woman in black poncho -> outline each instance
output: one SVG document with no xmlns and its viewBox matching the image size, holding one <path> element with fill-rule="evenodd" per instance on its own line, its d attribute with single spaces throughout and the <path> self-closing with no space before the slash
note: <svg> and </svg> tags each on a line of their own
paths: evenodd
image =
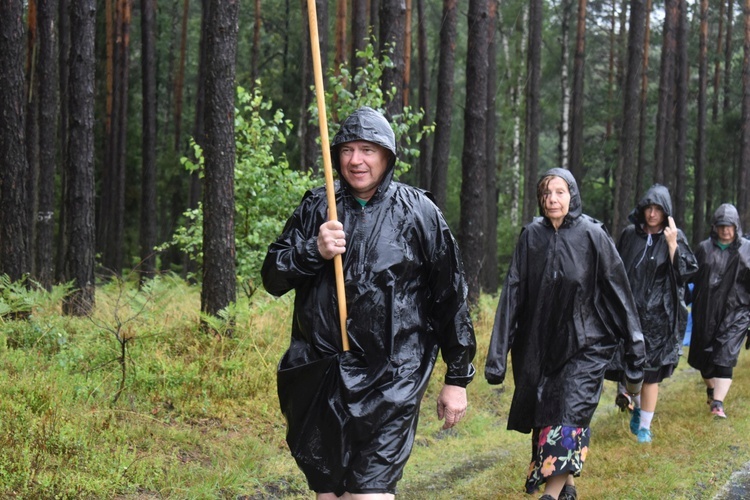
<svg viewBox="0 0 750 500">
<path fill-rule="evenodd" d="M 508 429 L 532 434 L 532 458 L 526 482 L 526 491 L 533 494 L 546 482 L 544 499 L 576 498 L 573 476 L 579 476 L 588 450 L 591 420 L 601 394 L 605 369 L 621 340 L 625 347 L 629 390 L 636 394 L 640 389 L 644 356 L 644 345 L 630 288 L 622 262 L 608 233 L 601 223 L 582 213 L 581 200 L 575 180 L 569 171 L 557 168 L 546 172 L 539 181 L 537 193 L 542 217 L 536 218 L 522 229 L 503 288 L 495 320 L 484 376 L 491 385 L 504 382 L 507 365 L 507 353 L 511 353 L 515 388 L 508 419 Z"/>
</svg>

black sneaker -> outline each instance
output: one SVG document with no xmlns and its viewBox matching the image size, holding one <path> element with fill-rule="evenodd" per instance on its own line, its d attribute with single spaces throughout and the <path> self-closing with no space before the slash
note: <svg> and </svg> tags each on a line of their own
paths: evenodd
<svg viewBox="0 0 750 500">
<path fill-rule="evenodd" d="M 558 500 L 577 500 L 577 494 L 575 486 L 573 485 L 566 484 L 559 495 Z"/>
</svg>

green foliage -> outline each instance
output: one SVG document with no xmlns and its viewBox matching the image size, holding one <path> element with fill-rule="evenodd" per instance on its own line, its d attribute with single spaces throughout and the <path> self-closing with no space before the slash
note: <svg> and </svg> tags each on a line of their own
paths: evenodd
<svg viewBox="0 0 750 500">
<path fill-rule="evenodd" d="M 234 337 L 205 336 L 199 325 L 200 288 L 168 276 L 154 282 L 147 292 L 138 293 L 133 282 L 107 284 L 97 289 L 97 321 L 133 316 L 123 304 L 148 305 L 147 310 L 131 323 L 130 368 L 126 391 L 115 405 L 109 403 L 119 368 L 102 362 L 113 358 L 112 339 L 88 319 L 59 316 L 60 302 L 35 308 L 29 319 L 0 322 L 0 333 L 18 329 L 24 323 L 52 324 L 67 334 L 66 346 L 53 353 L 32 342 L 0 353 L 0 498 L 310 498 L 310 492 L 285 443 L 285 427 L 276 397 L 276 365 L 287 346 L 294 297 L 254 297 L 252 308 L 241 298 L 232 313 Z M 713 497 L 731 473 L 750 459 L 750 392 L 740 381 L 750 373 L 750 358 L 742 355 L 736 368 L 737 380 L 726 402 L 730 419 L 713 423 L 705 402 L 705 385 L 683 360 L 673 376 L 662 384 L 659 406 L 653 422 L 655 441 L 648 447 L 638 446 L 628 428 L 628 414 L 619 413 L 613 403 L 616 385 L 608 381 L 592 424 L 591 454 L 577 483 L 582 498 L 664 498 L 674 498 Z M 501 386 L 489 386 L 478 376 L 468 389 L 470 406 L 466 418 L 454 429 L 441 432 L 433 404 L 441 388 L 445 365 L 439 362 L 429 383 L 420 413 L 413 452 L 398 487 L 400 499 L 504 498 L 528 499 L 522 488 L 530 451 L 528 435 L 505 430 L 513 387 L 512 376 Z M 483 295 L 472 315 L 477 335 L 476 372 L 481 375 L 498 297 Z M 624 477 L 640 477 L 637 483 L 617 480 Z M 160 296 L 160 301 L 145 300 L 149 296 Z M 647 461 L 650 474 L 641 474 Z"/>
<path fill-rule="evenodd" d="M 326 110 L 335 110 L 338 117 L 343 120 L 361 106 L 367 106 L 385 113 L 385 105 L 393 99 L 396 89 L 392 88 L 383 93 L 382 87 L 382 76 L 384 68 L 393 67 L 393 62 L 387 54 L 383 54 L 379 60 L 376 56 L 372 41 L 369 41 L 364 50 L 358 52 L 358 56 L 367 62 L 353 75 L 347 65 L 341 65 L 337 75 L 334 71 L 329 77 L 329 84 L 326 93 Z M 428 135 L 434 132 L 434 124 L 420 128 L 420 123 L 424 116 L 424 111 L 405 106 L 402 113 L 389 118 L 394 133 L 399 153 L 396 165 L 396 177 L 406 174 L 419 156 L 418 144 L 424 135 Z M 318 124 L 318 113 L 317 104 L 313 103 L 310 107 L 311 115 L 314 119 L 314 123 Z M 338 131 L 340 123 L 328 121 L 331 137 Z M 392 49 L 386 52 L 391 53 Z"/>
<path fill-rule="evenodd" d="M 271 103 L 263 99 L 258 86 L 251 95 L 243 87 L 238 87 L 238 104 L 235 119 L 236 157 L 235 172 L 235 237 L 238 280 L 250 295 L 256 289 L 260 268 L 269 243 L 274 240 L 283 229 L 284 222 L 307 190 L 314 186 L 315 182 L 308 174 L 292 170 L 289 166 L 285 154 L 275 152 L 284 146 L 292 128 L 291 123 L 285 119 L 281 109 L 271 113 Z M 203 215 L 202 206 L 184 213 L 187 222 L 176 231 L 171 242 L 160 248 L 173 244 L 194 257 L 198 262 L 202 262 Z M 203 173 L 204 161 L 201 148 L 193 142 L 194 160 L 183 158 L 182 162 L 188 170 Z"/>
</svg>

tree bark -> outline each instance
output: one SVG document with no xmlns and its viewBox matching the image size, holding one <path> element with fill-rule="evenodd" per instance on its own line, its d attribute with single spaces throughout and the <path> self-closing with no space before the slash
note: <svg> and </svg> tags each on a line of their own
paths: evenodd
<svg viewBox="0 0 750 500">
<path fill-rule="evenodd" d="M 723 50 L 724 35 L 723 31 L 724 25 L 725 0 L 719 0 L 718 25 L 716 39 L 716 50 L 714 60 L 713 87 L 712 110 L 712 123 L 716 123 L 718 119 L 719 103 L 720 98 L 721 74 L 721 59 L 719 56 Z"/>
<path fill-rule="evenodd" d="M 565 169 L 569 169 L 570 121 L 571 93 L 569 86 L 569 63 L 570 59 L 569 34 L 569 24 L 571 8 L 572 7 L 571 0 L 561 0 L 560 10 L 561 34 L 560 46 L 561 54 L 560 72 L 561 100 L 561 111 L 558 159 L 560 166 Z"/>
<path fill-rule="evenodd" d="M 57 153 L 58 112 L 59 108 L 58 92 L 59 88 L 56 20 L 58 4 L 57 0 L 39 0 L 38 9 L 38 29 L 39 50 L 37 75 L 39 84 L 40 113 L 39 128 L 40 169 L 39 173 L 36 242 L 36 279 L 46 290 L 51 290 L 55 278 L 54 271 L 54 228 L 55 176 L 58 164 Z"/>
<path fill-rule="evenodd" d="M 208 25 L 208 37 L 206 41 L 207 69 L 205 122 L 206 142 L 204 153 L 205 165 L 203 243 L 203 284 L 201 296 L 201 311 L 215 316 L 236 300 L 234 216 L 234 176 L 235 154 L 234 118 L 235 82 L 239 4 L 239 0 L 212 0 Z"/>
<path fill-rule="evenodd" d="M 420 122 L 420 129 L 432 124 L 430 98 L 430 80 L 428 46 L 426 23 L 425 0 L 417 0 L 418 24 L 418 58 L 419 80 L 418 107 L 424 113 Z M 425 133 L 420 140 L 418 145 L 420 153 L 418 167 L 418 185 L 424 189 L 430 190 L 432 181 L 431 170 L 431 160 L 430 137 Z"/>
<path fill-rule="evenodd" d="M 28 163 L 25 155 L 24 98 L 24 43 L 23 4 L 22 0 L 6 0 L 0 20 L 0 107 L 0 274 L 7 274 L 10 279 L 14 281 L 21 279 L 31 271 L 28 257 L 29 239 L 29 229 L 27 213 L 28 199 L 26 180 L 28 173 Z"/>
<path fill-rule="evenodd" d="M 675 73 L 676 38 L 679 15 L 678 0 L 665 0 L 665 16 L 663 32 L 663 40 L 659 86 L 658 106 L 656 124 L 654 165 L 653 182 L 670 186 L 671 177 L 666 179 L 666 173 L 671 171 L 673 142 L 672 142 L 673 108 Z"/>
<path fill-rule="evenodd" d="M 351 34 L 351 53 L 350 60 L 353 75 L 358 70 L 364 66 L 366 62 L 363 57 L 359 57 L 357 54 L 365 49 L 368 39 L 368 23 L 367 0 L 352 0 L 352 10 L 351 23 L 352 27 Z"/>
<path fill-rule="evenodd" d="M 539 146 L 540 106 L 541 58 L 542 39 L 543 5 L 542 0 L 529 0 L 529 21 L 527 67 L 526 106 L 525 148 L 524 173 L 524 198 L 522 218 L 522 224 L 531 221 L 537 209 L 536 186 L 538 179 Z"/>
<path fill-rule="evenodd" d="M 450 154 L 450 142 L 452 122 L 452 111 L 454 87 L 454 77 L 457 11 L 457 0 L 443 0 L 443 12 L 440 33 L 440 50 L 439 59 L 437 99 L 435 114 L 436 125 L 434 139 L 434 150 L 432 160 L 432 178 L 431 189 L 435 197 L 437 204 L 442 210 L 446 210 L 447 192 L 447 177 Z"/>
<path fill-rule="evenodd" d="M 688 108 L 688 84 L 689 72 L 688 49 L 689 42 L 688 35 L 687 4 L 686 0 L 679 0 L 679 13 L 677 39 L 677 66 L 675 74 L 676 78 L 675 119 L 674 175 L 675 182 L 673 191 L 674 197 L 673 207 L 675 211 L 673 215 L 677 226 L 681 228 L 685 227 L 685 220 L 687 189 L 687 179 L 685 154 L 687 147 Z"/>
<path fill-rule="evenodd" d="M 570 154 L 569 168 L 572 174 L 581 186 L 585 173 L 583 163 L 583 120 L 585 52 L 586 18 L 587 0 L 579 0 L 578 5 L 576 41 L 576 48 L 574 56 L 573 87 L 571 99 Z M 533 50 L 529 42 L 530 52 Z"/>
<path fill-rule="evenodd" d="M 496 31 L 498 0 L 489 0 L 488 8 L 487 45 L 487 110 L 486 133 L 486 193 L 487 199 L 485 203 L 486 211 L 485 221 L 486 229 L 485 247 L 480 284 L 483 291 L 492 294 L 497 292 L 499 285 L 498 252 L 498 204 L 499 194 L 498 179 L 500 171 L 496 151 L 497 146 L 496 139 L 497 118 L 496 112 L 497 74 L 497 48 Z"/>
<path fill-rule="evenodd" d="M 175 82 L 174 120 L 174 148 L 176 152 L 181 152 L 183 147 L 182 140 L 182 121 L 183 99 L 187 43 L 187 27 L 189 15 L 189 6 L 190 0 L 184 0 L 183 7 L 181 31 L 180 44 L 179 60 Z"/>
<path fill-rule="evenodd" d="M 641 82 L 641 73 L 643 62 L 643 47 L 646 22 L 646 11 L 643 0 L 630 0 L 630 21 L 628 33 L 627 67 L 623 92 L 623 104 L 622 127 L 617 167 L 615 174 L 615 197 L 612 232 L 616 238 L 628 224 L 627 216 L 632 208 L 634 177 L 636 173 L 635 156 L 637 139 L 637 124 L 639 108 L 639 86 Z"/>
<path fill-rule="evenodd" d="M 694 184 L 695 188 L 692 233 L 691 243 L 695 247 L 703 238 L 705 233 L 706 171 L 706 128 L 708 63 L 707 56 L 708 34 L 708 0 L 700 0 L 699 58 L 698 62 L 699 68 L 699 85 L 697 97 L 697 112 L 695 162 Z"/>
<path fill-rule="evenodd" d="M 262 19 L 261 0 L 254 0 L 254 10 L 253 39 L 251 54 L 251 84 L 254 88 L 256 81 L 259 77 L 260 53 Z"/>
<path fill-rule="evenodd" d="M 405 59 L 406 7 L 405 0 L 380 0 L 380 53 L 389 55 L 393 64 L 392 67 L 383 67 L 382 80 L 382 89 L 386 99 L 386 114 L 389 119 L 403 112 L 404 103 Z"/>
<path fill-rule="evenodd" d="M 738 192 L 738 210 L 740 214 L 742 226 L 750 229 L 750 195 L 747 188 L 750 183 L 750 0 L 744 0 L 743 4 L 744 32 L 743 43 L 742 94 L 742 117 L 741 140 L 741 150 Z"/>
<path fill-rule="evenodd" d="M 648 76 L 650 45 L 650 16 L 652 5 L 651 0 L 646 0 L 645 29 L 643 47 L 643 64 L 641 81 L 640 104 L 639 110 L 640 114 L 639 125 L 637 171 L 635 189 L 637 195 L 645 191 L 645 182 L 646 167 L 645 163 L 646 149 L 646 136 L 648 113 L 647 105 L 648 87 Z"/>
<path fill-rule="evenodd" d="M 464 112 L 464 142 L 462 156 L 461 215 L 460 237 L 465 272 L 469 290 L 468 297 L 470 304 L 476 304 L 480 291 L 480 277 L 486 235 L 485 204 L 487 198 L 485 157 L 486 151 L 488 44 L 488 0 L 470 0 L 468 15 L 468 37 L 466 79 L 466 104 Z"/>
<path fill-rule="evenodd" d="M 60 211 L 58 221 L 58 228 L 56 240 L 55 269 L 55 281 L 60 282 L 67 281 L 66 260 L 67 245 L 69 233 L 66 201 L 68 197 L 67 188 L 67 175 L 65 164 L 68 154 L 69 129 L 68 120 L 69 116 L 68 109 L 68 103 L 69 99 L 68 92 L 69 72 L 68 65 L 70 50 L 70 29 L 69 0 L 59 0 L 59 37 L 60 49 L 58 54 L 59 64 L 60 115 L 58 139 L 61 149 L 62 166 L 61 171 L 61 183 Z"/>
<path fill-rule="evenodd" d="M 316 141 L 319 135 L 319 127 L 314 125 L 310 108 L 315 96 L 314 85 L 314 76 L 312 66 L 312 54 L 310 44 L 310 34 L 307 17 L 303 16 L 302 51 L 302 95 L 299 128 L 300 160 L 302 170 L 315 172 L 319 172 L 319 148 Z M 327 0 L 315 0 L 316 4 L 321 61 L 324 66 L 327 64 L 328 28 Z M 302 0 L 302 11 L 307 12 L 307 2 L 312 0 Z"/>
<path fill-rule="evenodd" d="M 335 34 L 335 39 L 334 44 L 335 48 L 334 65 L 334 71 L 336 75 L 340 75 L 340 67 L 346 64 L 347 58 L 347 0 L 337 0 L 336 7 Z"/>
<path fill-rule="evenodd" d="M 728 118 L 732 111 L 731 103 L 732 81 L 731 83 L 733 51 L 733 45 L 732 41 L 733 37 L 734 11 L 734 0 L 728 0 L 726 12 L 726 27 L 724 77 L 724 86 L 722 94 L 723 101 L 722 106 L 722 114 L 725 120 Z M 722 175 L 718 175 L 720 187 L 719 200 L 733 199 L 734 189 L 734 162 L 727 162 L 728 170 Z"/>
<path fill-rule="evenodd" d="M 70 4 L 70 48 L 68 94 L 69 125 L 66 164 L 66 210 L 69 241 L 67 245 L 66 258 L 66 278 L 74 282 L 74 291 L 63 301 L 63 312 L 70 315 L 85 316 L 91 313 L 95 304 L 95 279 L 94 274 L 95 252 L 94 203 L 94 101 L 95 56 L 94 51 L 96 8 L 96 0 L 72 0 Z"/>
<path fill-rule="evenodd" d="M 156 0 L 141 0 L 141 30 L 142 95 L 143 99 L 142 112 L 142 159 L 141 182 L 140 245 L 140 264 L 139 269 L 141 280 L 153 277 L 156 270 L 156 257 L 154 249 L 156 242 L 157 215 L 156 202 L 156 73 L 155 26 Z"/>
<path fill-rule="evenodd" d="M 26 82 L 25 145 L 27 162 L 26 189 L 28 200 L 26 210 L 29 244 L 29 258 L 30 273 L 36 276 L 35 261 L 35 245 L 31 243 L 36 240 L 36 214 L 38 201 L 37 190 L 39 174 L 40 156 L 39 131 L 39 114 L 40 106 L 39 101 L 38 62 L 38 12 L 36 0 L 29 0 L 28 5 L 27 25 L 26 76 Z"/>
</svg>

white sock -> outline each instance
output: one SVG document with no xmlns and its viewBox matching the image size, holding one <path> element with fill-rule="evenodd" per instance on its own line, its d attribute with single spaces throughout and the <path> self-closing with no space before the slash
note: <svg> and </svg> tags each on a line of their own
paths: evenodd
<svg viewBox="0 0 750 500">
<path fill-rule="evenodd" d="M 641 404 L 641 397 L 639 393 L 638 395 L 634 396 L 632 396 L 632 400 L 635 408 L 640 408 Z"/>
<path fill-rule="evenodd" d="M 654 412 L 649 412 L 641 410 L 640 415 L 640 428 L 650 429 L 651 422 L 654 414 Z"/>
</svg>

